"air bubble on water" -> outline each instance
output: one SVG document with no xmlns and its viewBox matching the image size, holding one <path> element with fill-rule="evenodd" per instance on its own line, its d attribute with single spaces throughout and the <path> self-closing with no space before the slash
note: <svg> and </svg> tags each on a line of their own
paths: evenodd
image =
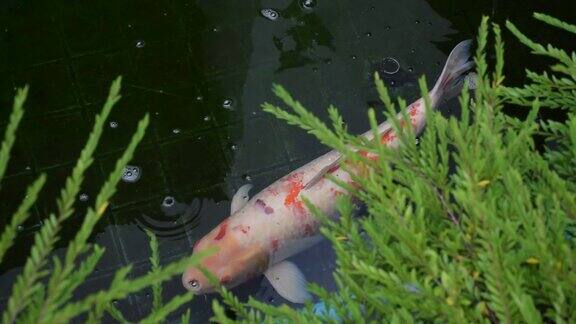
<svg viewBox="0 0 576 324">
<path fill-rule="evenodd" d="M 141 174 L 141 169 L 137 166 L 133 166 L 127 165 L 124 169 L 122 175 L 122 179 L 124 182 L 133 183 L 137 182 L 140 178 Z"/>
<path fill-rule="evenodd" d="M 382 64 L 382 71 L 387 74 L 391 75 L 396 73 L 400 70 L 400 66 L 399 62 L 395 59 L 391 57 L 388 57 L 383 59 Z"/>
<path fill-rule="evenodd" d="M 413 72 L 414 70 L 411 66 L 408 70 L 409 72 Z"/>
<path fill-rule="evenodd" d="M 372 35 L 372 33 L 370 32 L 366 32 L 365 35 L 367 37 L 371 37 Z"/>
<path fill-rule="evenodd" d="M 234 101 L 231 99 L 224 99 L 222 103 L 222 107 L 225 109 L 231 110 L 233 109 Z"/>
<path fill-rule="evenodd" d="M 352 55 L 350 56 L 352 60 L 356 60 L 357 58 L 357 56 L 356 55 Z"/>
<path fill-rule="evenodd" d="M 265 9 L 262 9 L 261 11 L 261 15 L 269 20 L 273 21 L 277 20 L 279 16 L 277 11 L 273 10 L 275 9 L 270 9 L 269 8 Z"/>
<path fill-rule="evenodd" d="M 180 215 L 186 213 L 186 212 L 189 207 L 187 204 L 178 202 L 174 197 L 170 196 L 166 196 L 163 200 L 161 205 L 161 209 L 165 216 L 170 217 L 172 217 Z"/>
<path fill-rule="evenodd" d="M 301 0 L 300 2 L 300 6 L 305 10 L 311 10 L 315 8 L 317 4 L 317 1 L 315 0 Z"/>
<path fill-rule="evenodd" d="M 202 95 L 198 95 L 196 98 L 196 100 L 200 102 L 203 101 L 203 96 Z"/>
<path fill-rule="evenodd" d="M 391 30 L 391 26 L 388 25 L 384 28 L 387 30 Z"/>
<path fill-rule="evenodd" d="M 246 174 L 245 173 L 242 177 L 244 181 L 248 181 L 248 182 L 252 181 L 252 179 L 250 175 Z"/>
<path fill-rule="evenodd" d="M 220 27 L 218 26 L 214 26 L 212 29 L 213 32 L 216 33 L 220 31 Z"/>
<path fill-rule="evenodd" d="M 128 24 L 128 28 L 132 28 L 132 24 Z"/>
<path fill-rule="evenodd" d="M 415 49 L 412 48 L 410 51 L 411 54 L 415 54 Z"/>
<path fill-rule="evenodd" d="M 32 169 L 31 166 L 26 166 L 25 169 L 26 171 L 30 171 Z"/>
<path fill-rule="evenodd" d="M 88 194 L 84 193 L 81 193 L 79 196 L 79 200 L 83 202 L 84 202 L 88 201 L 89 197 Z"/>
<path fill-rule="evenodd" d="M 136 43 L 136 47 L 140 49 L 144 48 L 146 44 L 144 40 L 138 40 Z"/>
<path fill-rule="evenodd" d="M 374 11 L 375 10 L 375 6 L 371 6 L 369 9 L 370 11 Z"/>
<path fill-rule="evenodd" d="M 207 117 L 206 115 L 203 119 L 205 122 L 209 122 L 211 119 L 211 117 L 207 115 Z"/>
<path fill-rule="evenodd" d="M 109 127 L 113 129 L 116 129 L 118 126 L 118 122 L 114 121 L 110 121 L 109 123 Z"/>
<path fill-rule="evenodd" d="M 238 149 L 238 147 L 237 146 L 233 144 L 233 145 L 230 146 L 230 149 L 233 151 L 237 151 Z"/>
<path fill-rule="evenodd" d="M 415 21 L 416 24 L 420 24 L 420 22 L 418 19 L 416 20 Z"/>
<path fill-rule="evenodd" d="M 169 196 L 166 196 L 163 201 L 162 206 L 168 208 L 173 207 L 175 203 L 175 199 L 173 197 Z"/>
<path fill-rule="evenodd" d="M 17 231 L 20 232 L 21 232 L 25 229 L 24 228 L 22 225 L 18 225 L 17 227 Z"/>
<path fill-rule="evenodd" d="M 178 128 L 174 128 L 172 131 L 173 134 L 178 134 L 182 131 Z"/>
<path fill-rule="evenodd" d="M 317 67 L 313 67 L 312 70 L 313 72 L 317 72 L 318 70 L 318 68 Z"/>
</svg>

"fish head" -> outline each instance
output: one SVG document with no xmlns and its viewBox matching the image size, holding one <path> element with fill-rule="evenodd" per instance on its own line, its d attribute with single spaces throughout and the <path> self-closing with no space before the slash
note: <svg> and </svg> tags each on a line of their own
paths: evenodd
<svg viewBox="0 0 576 324">
<path fill-rule="evenodd" d="M 215 248 L 215 253 L 203 259 L 197 267 L 190 267 L 182 274 L 182 283 L 185 288 L 197 295 L 211 293 L 217 291 L 219 284 L 227 288 L 232 288 L 262 273 L 267 269 L 269 260 L 269 254 L 261 244 L 248 242 L 239 239 L 239 235 L 235 231 L 227 229 L 227 223 L 223 223 L 195 244 L 193 251 L 194 254 L 209 248 Z M 218 280 L 217 284 L 210 281 L 205 274 L 204 270 L 210 273 Z"/>
</svg>

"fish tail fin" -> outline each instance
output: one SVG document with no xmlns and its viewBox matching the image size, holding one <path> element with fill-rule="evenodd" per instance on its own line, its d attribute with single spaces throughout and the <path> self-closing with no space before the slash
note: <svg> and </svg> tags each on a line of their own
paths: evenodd
<svg viewBox="0 0 576 324">
<path fill-rule="evenodd" d="M 472 42 L 471 40 L 465 40 L 456 45 L 450 54 L 443 69 L 441 74 L 432 90 L 430 92 L 430 97 L 434 107 L 443 99 L 447 100 L 455 96 L 460 92 L 468 71 L 473 67 L 475 63 L 469 60 L 470 56 L 470 49 Z M 474 80 L 472 78 L 469 83 L 473 82 L 475 84 Z"/>
</svg>

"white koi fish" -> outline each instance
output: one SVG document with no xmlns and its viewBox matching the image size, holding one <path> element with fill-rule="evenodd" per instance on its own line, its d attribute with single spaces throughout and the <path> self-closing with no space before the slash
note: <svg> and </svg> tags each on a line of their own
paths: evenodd
<svg viewBox="0 0 576 324">
<path fill-rule="evenodd" d="M 212 247 L 217 247 L 217 253 L 203 260 L 201 266 L 216 276 L 224 287 L 232 288 L 256 276 L 263 274 L 282 297 L 294 303 L 302 303 L 310 297 L 306 289 L 306 280 L 297 266 L 285 259 L 306 249 L 320 241 L 319 223 L 302 202 L 304 196 L 328 216 L 338 217 L 335 206 L 336 196 L 348 194 L 345 190 L 324 176 L 328 173 L 344 182 L 354 184 L 351 175 L 339 167 L 340 154 L 336 151 L 331 151 L 290 173 L 272 184 L 250 199 L 247 195 L 252 185 L 245 185 L 239 189 L 232 199 L 230 216 L 195 244 L 193 253 Z M 474 64 L 469 59 L 470 40 L 459 43 L 450 53 L 445 66 L 433 89 L 429 93 L 432 107 L 436 107 L 441 99 L 453 96 L 461 89 L 462 80 Z M 213 293 L 216 289 L 198 268 L 189 268 L 183 274 L 182 281 L 185 288 L 197 294 Z M 407 108 L 411 123 L 416 135 L 423 130 L 425 122 L 425 108 L 422 97 Z M 386 122 L 378 126 L 380 140 L 388 145 L 395 147 L 399 142 L 390 124 Z M 374 134 L 369 131 L 362 135 L 371 140 Z"/>
</svg>

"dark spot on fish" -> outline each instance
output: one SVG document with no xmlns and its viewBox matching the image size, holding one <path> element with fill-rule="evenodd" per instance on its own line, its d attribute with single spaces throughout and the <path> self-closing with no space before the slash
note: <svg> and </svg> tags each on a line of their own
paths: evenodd
<svg viewBox="0 0 576 324">
<path fill-rule="evenodd" d="M 304 234 L 308 236 L 312 236 L 310 235 L 314 234 L 314 230 L 312 226 L 310 224 L 306 224 L 304 228 Z"/>
<path fill-rule="evenodd" d="M 340 166 L 337 164 L 333 166 L 329 169 L 328 170 L 327 172 L 330 173 L 332 173 L 338 170 Z"/>
<path fill-rule="evenodd" d="M 226 232 L 226 230 L 227 224 L 225 223 L 221 225 L 219 231 L 214 239 L 216 240 L 220 240 L 221 239 L 225 236 Z"/>
<path fill-rule="evenodd" d="M 266 214 L 272 214 L 274 211 L 275 210 L 271 207 L 266 205 L 266 204 L 263 200 L 259 199 L 257 199 L 256 202 L 256 204 L 262 208 Z"/>
<path fill-rule="evenodd" d="M 250 226 L 238 225 L 233 228 L 234 231 L 238 231 L 238 230 L 245 234 L 247 234 L 250 229 Z"/>
</svg>

